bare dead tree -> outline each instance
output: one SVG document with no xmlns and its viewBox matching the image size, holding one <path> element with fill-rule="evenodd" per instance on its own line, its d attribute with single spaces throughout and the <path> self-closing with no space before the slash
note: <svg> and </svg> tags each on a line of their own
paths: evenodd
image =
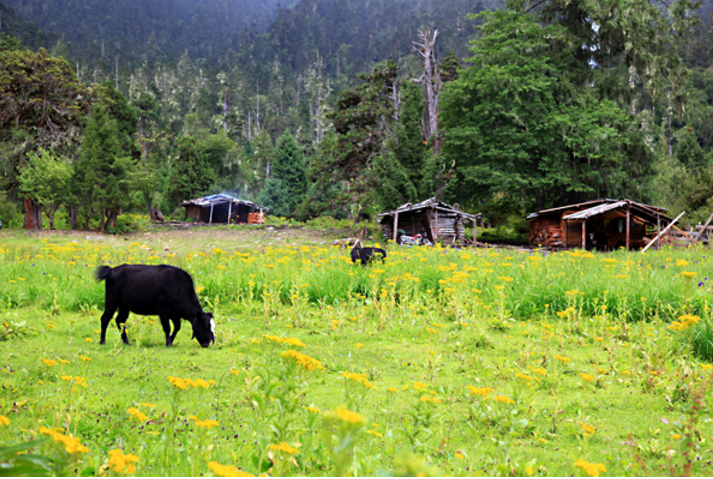
<svg viewBox="0 0 713 479">
<path fill-rule="evenodd" d="M 418 32 L 419 42 L 412 42 L 416 48 L 414 49 L 423 68 L 423 73 L 416 82 L 422 85 L 424 91 L 425 107 L 425 115 L 422 123 L 423 135 L 425 140 L 429 140 L 433 135 L 434 138 L 434 154 L 437 155 L 440 148 L 440 142 L 438 136 L 438 123 L 440 95 L 442 86 L 441 78 L 435 58 L 434 51 L 435 42 L 438 34 L 438 30 L 434 30 L 432 36 L 428 27 L 426 27 Z"/>
</svg>

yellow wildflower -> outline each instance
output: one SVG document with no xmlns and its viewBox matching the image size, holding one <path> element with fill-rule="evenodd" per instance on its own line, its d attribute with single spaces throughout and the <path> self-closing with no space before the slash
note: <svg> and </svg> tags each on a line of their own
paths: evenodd
<svg viewBox="0 0 713 479">
<path fill-rule="evenodd" d="M 591 374 L 584 373 L 580 373 L 582 374 L 579 374 L 579 377 L 589 382 L 592 382 L 594 378 L 593 377 Z"/>
<path fill-rule="evenodd" d="M 231 465 L 226 466 L 214 461 L 212 461 L 207 464 L 213 473 L 220 477 L 256 477 L 251 474 L 238 469 Z"/>
<path fill-rule="evenodd" d="M 335 417 L 344 422 L 357 425 L 361 424 L 365 421 L 364 417 L 359 414 L 340 407 L 335 410 L 331 415 Z"/>
<path fill-rule="evenodd" d="M 367 430 L 366 432 L 369 434 L 371 434 L 378 437 L 383 437 L 383 434 L 380 433 L 376 431 L 372 430 Z"/>
<path fill-rule="evenodd" d="M 125 455 L 121 449 L 116 449 L 109 451 L 109 464 L 110 468 L 119 473 L 123 472 L 130 475 L 136 471 L 134 463 L 139 462 L 139 457 L 133 454 L 127 454 Z"/>
<path fill-rule="evenodd" d="M 141 422 L 143 422 L 147 421 L 148 417 L 148 416 L 137 409 L 134 407 L 130 407 L 127 411 Z"/>
<path fill-rule="evenodd" d="M 585 461 L 583 459 L 579 459 L 579 460 L 575 462 L 575 466 L 582 468 L 589 476 L 594 477 L 598 477 L 600 473 L 606 472 L 606 469 L 604 465 L 600 463 L 596 464 Z"/>
<path fill-rule="evenodd" d="M 482 388 L 478 388 L 469 385 L 465 388 L 469 390 L 471 395 L 478 395 L 483 396 L 486 400 L 489 396 L 489 394 L 494 392 L 494 389 L 487 387 Z"/>
<path fill-rule="evenodd" d="M 291 446 L 285 442 L 275 445 L 271 445 L 270 448 L 272 450 L 278 450 L 286 453 L 292 455 L 299 453 L 299 450 Z"/>
<path fill-rule="evenodd" d="M 9 426 L 10 422 L 8 418 L 6 416 L 2 415 L 0 415 L 0 425 L 5 426 Z"/>
<path fill-rule="evenodd" d="M 79 439 L 69 436 L 64 435 L 53 430 L 45 427 L 40 427 L 39 429 L 40 433 L 49 435 L 53 438 L 56 443 L 62 443 L 65 447 L 66 452 L 71 454 L 80 452 L 85 453 L 89 451 L 88 448 L 81 444 Z"/>
<path fill-rule="evenodd" d="M 584 423 L 580 421 L 579 424 L 581 428 L 585 431 L 585 435 L 591 435 L 595 434 L 596 430 L 597 429 L 592 426 Z"/>
<path fill-rule="evenodd" d="M 287 350 L 281 356 L 287 359 L 294 361 L 297 365 L 302 366 L 305 370 L 325 369 L 321 362 L 308 356 L 293 350 Z"/>
<path fill-rule="evenodd" d="M 515 402 L 510 398 L 506 396 L 501 396 L 503 395 L 499 396 L 495 396 L 495 401 L 500 402 L 502 402 L 508 404 L 515 404 Z"/>
</svg>

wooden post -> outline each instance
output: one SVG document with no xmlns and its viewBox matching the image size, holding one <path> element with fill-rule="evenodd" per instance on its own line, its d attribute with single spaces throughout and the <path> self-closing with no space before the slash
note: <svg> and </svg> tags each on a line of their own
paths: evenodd
<svg viewBox="0 0 713 479">
<path fill-rule="evenodd" d="M 474 227 L 474 231 L 473 238 L 474 236 L 473 243 L 473 247 L 476 248 L 477 238 L 477 217 L 473 219 L 473 225 L 474 223 L 473 229 Z"/>
<path fill-rule="evenodd" d="M 398 232 L 398 218 L 399 214 L 397 210 L 395 213 L 394 219 L 393 232 L 393 238 L 392 238 L 395 243 L 397 242 Z"/>
<path fill-rule="evenodd" d="M 211 204 L 210 214 L 209 219 L 209 224 L 212 224 L 213 214 L 213 212 L 214 204 Z"/>
<path fill-rule="evenodd" d="M 568 247 L 568 225 L 567 220 L 563 220 L 564 224 L 564 242 L 563 246 L 566 250 Z"/>
<path fill-rule="evenodd" d="M 232 199 L 229 204 L 229 208 L 227 222 L 228 226 L 230 224 L 232 209 Z"/>
<path fill-rule="evenodd" d="M 700 232 L 695 239 L 695 242 L 698 242 L 701 238 L 713 219 L 713 213 L 712 213 L 707 220 L 704 225 Z"/>
<path fill-rule="evenodd" d="M 630 206 L 627 205 L 626 216 L 626 248 L 628 252 L 630 249 Z"/>
<path fill-rule="evenodd" d="M 438 220 L 438 210 L 435 210 L 434 208 L 435 218 L 435 235 L 433 236 L 434 240 L 434 242 L 436 242 L 438 238 L 438 227 L 439 229 Z"/>
<path fill-rule="evenodd" d="M 656 239 L 657 245 L 657 250 L 660 250 L 661 246 L 661 240 L 659 235 L 658 234 L 661 230 L 660 221 L 660 216 L 661 215 L 657 214 L 657 240 Z"/>
<path fill-rule="evenodd" d="M 582 222 L 582 244 L 581 246 L 582 250 L 586 250 L 586 219 L 583 219 Z"/>
</svg>

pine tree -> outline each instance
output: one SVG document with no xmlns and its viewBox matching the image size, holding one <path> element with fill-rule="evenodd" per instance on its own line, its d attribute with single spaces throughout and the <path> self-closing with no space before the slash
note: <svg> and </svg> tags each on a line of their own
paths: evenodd
<svg viewBox="0 0 713 479">
<path fill-rule="evenodd" d="M 183 201 L 208 194 L 211 186 L 215 181 L 214 172 L 210 167 L 208 158 L 199 146 L 197 140 L 192 137 L 183 137 L 178 140 L 178 153 L 168 185 L 167 194 L 171 209 L 176 207 Z"/>
<path fill-rule="evenodd" d="M 266 204 L 277 214 L 278 209 L 285 216 L 292 215 L 297 206 L 303 201 L 306 194 L 308 185 L 307 178 L 307 171 L 303 153 L 293 136 L 288 131 L 279 138 L 274 154 L 274 159 L 272 163 L 270 179 L 278 180 L 285 193 L 280 203 Z M 276 187 L 276 182 L 267 180 L 265 184 L 264 191 Z M 271 202 L 277 198 L 270 198 Z M 264 194 L 261 198 L 267 198 Z"/>
<path fill-rule="evenodd" d="M 107 226 L 114 226 L 122 206 L 127 206 L 129 194 L 132 189 L 132 179 L 129 173 L 134 166 L 131 158 L 125 155 L 120 146 L 120 135 L 115 122 L 110 119 L 103 107 L 97 105 L 90 116 L 85 132 L 85 137 L 80 152 L 80 157 L 75 170 L 73 189 L 85 215 L 87 229 L 90 220 L 95 214 L 99 214 L 99 230 L 104 232 Z"/>
</svg>

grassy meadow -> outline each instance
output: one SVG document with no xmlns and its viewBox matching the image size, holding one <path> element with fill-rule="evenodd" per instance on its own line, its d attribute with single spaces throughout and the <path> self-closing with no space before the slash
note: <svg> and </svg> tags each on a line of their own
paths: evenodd
<svg viewBox="0 0 713 479">
<path fill-rule="evenodd" d="M 388 260 L 365 268 L 351 264 L 348 250 L 321 244 L 314 238 L 284 238 L 271 244 L 225 228 L 197 232 L 140 234 L 121 238 L 2 232 L 0 246 L 0 467 L 11 474 L 177 476 L 181 475 L 362 476 L 386 475 L 537 476 L 713 475 L 711 404 L 713 385 L 713 251 L 703 248 L 607 253 L 387 247 Z M 192 274 L 204 309 L 216 315 L 216 345 L 204 350 L 191 340 L 191 327 L 185 322 L 173 348 L 166 348 L 158 317 L 129 316 L 129 346 L 124 346 L 112 321 L 104 347 L 98 344 L 105 285 L 93 279 L 97 265 L 125 263 L 173 264 Z"/>
</svg>

